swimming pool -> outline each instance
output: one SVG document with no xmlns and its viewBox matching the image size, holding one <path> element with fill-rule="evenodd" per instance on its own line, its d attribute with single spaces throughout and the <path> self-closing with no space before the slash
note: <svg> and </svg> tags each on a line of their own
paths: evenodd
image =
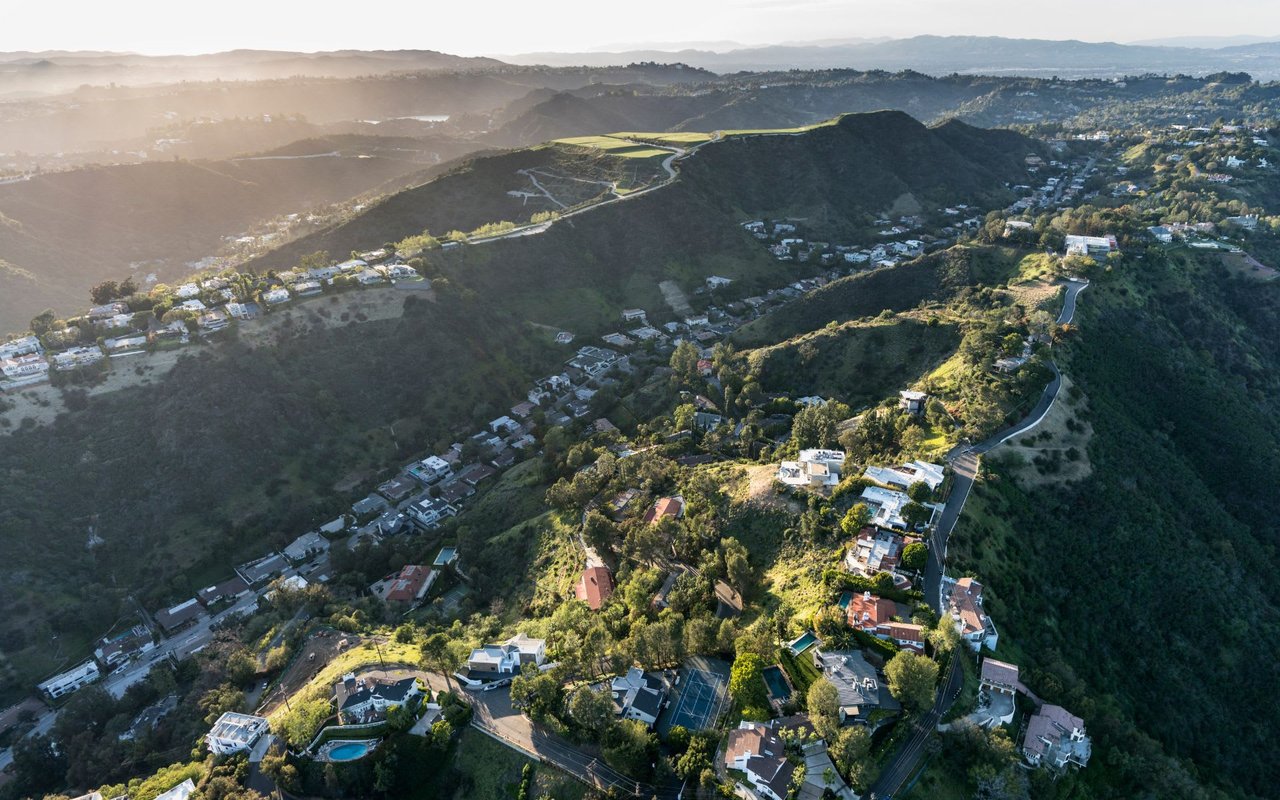
<svg viewBox="0 0 1280 800">
<path fill-rule="evenodd" d="M 332 762 L 341 762 L 357 760 L 363 757 L 373 750 L 377 744 L 377 740 L 353 741 L 334 743 L 326 752 L 327 759 Z"/>
<path fill-rule="evenodd" d="M 798 655 L 820 641 L 813 631 L 809 631 L 787 645 L 788 648 L 793 654 Z"/>
<path fill-rule="evenodd" d="M 771 666 L 765 668 L 762 673 L 772 699 L 780 701 L 786 701 L 790 696 L 790 688 L 782 671 L 778 666 Z"/>
<path fill-rule="evenodd" d="M 846 610 L 851 602 L 853 593 L 846 591 L 841 594 L 838 603 L 839 608 Z"/>
</svg>

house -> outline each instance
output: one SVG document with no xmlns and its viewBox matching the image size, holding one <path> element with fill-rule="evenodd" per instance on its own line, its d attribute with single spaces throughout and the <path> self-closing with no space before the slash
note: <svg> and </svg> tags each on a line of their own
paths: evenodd
<svg viewBox="0 0 1280 800">
<path fill-rule="evenodd" d="M 375 494 L 371 494 L 351 505 L 351 513 L 359 520 L 367 520 L 389 509 L 389 505 L 385 499 Z"/>
<path fill-rule="evenodd" d="M 102 360 L 105 356 L 102 350 L 95 346 L 79 346 L 52 355 L 53 369 L 60 371 L 64 371 L 94 364 Z"/>
<path fill-rule="evenodd" d="M 784 800 L 788 795 L 795 767 L 786 759 L 782 740 L 763 723 L 743 721 L 739 727 L 729 732 L 726 743 L 724 764 L 726 768 L 739 770 L 745 773 L 750 784 L 761 794 L 773 800 Z"/>
<path fill-rule="evenodd" d="M 616 332 L 612 332 L 601 337 L 605 343 L 618 347 L 631 347 L 636 342 L 623 334 Z"/>
<path fill-rule="evenodd" d="M 647 322 L 646 313 L 643 309 L 635 308 L 630 309 L 624 309 L 622 312 L 622 317 L 625 322 Z"/>
<path fill-rule="evenodd" d="M 25 354 L 0 360 L 0 369 L 7 378 L 20 378 L 43 375 L 47 375 L 50 366 L 42 354 L 35 353 L 27 353 Z"/>
<path fill-rule="evenodd" d="M 294 283 L 289 288 L 290 292 L 297 297 L 304 297 L 317 295 L 321 293 L 322 289 L 321 283 L 317 280 L 307 280 Z"/>
<path fill-rule="evenodd" d="M 1159 242 L 1164 243 L 1171 243 L 1173 240 L 1173 232 L 1168 226 L 1153 226 L 1148 228 L 1148 232 Z"/>
<path fill-rule="evenodd" d="M 236 573 L 251 585 L 255 585 L 267 582 L 281 574 L 290 566 L 284 557 L 277 553 L 272 553 L 264 557 L 242 565 L 236 568 Z"/>
<path fill-rule="evenodd" d="M 897 605 L 891 600 L 874 595 L 869 591 L 852 595 L 846 610 L 847 621 L 851 627 L 869 632 L 873 632 L 881 626 L 891 622 L 898 613 Z"/>
<path fill-rule="evenodd" d="M 406 476 L 397 476 L 377 486 L 376 491 L 393 503 L 398 503 L 418 488 L 418 483 Z"/>
<path fill-rule="evenodd" d="M 899 392 L 900 399 L 897 407 L 911 414 L 919 415 L 924 412 L 928 394 L 924 392 L 911 390 L 904 390 Z"/>
<path fill-rule="evenodd" d="M 702 327 L 709 325 L 709 318 L 704 315 L 685 318 L 684 322 L 689 328 Z"/>
<path fill-rule="evenodd" d="M 101 674 L 97 663 L 91 659 L 67 671 L 54 676 L 38 685 L 38 690 L 53 700 L 71 693 L 98 679 Z"/>
<path fill-rule="evenodd" d="M 37 336 L 29 335 L 0 343 L 0 359 L 8 359 L 29 354 L 40 354 L 45 351 Z"/>
<path fill-rule="evenodd" d="M 998 643 L 998 634 L 993 623 L 982 607 L 983 586 L 972 578 L 965 577 L 958 580 L 944 578 L 943 591 L 950 585 L 949 608 L 954 623 L 961 636 L 976 653 L 984 646 L 994 651 Z"/>
<path fill-rule="evenodd" d="M 1091 742 L 1086 733 L 1083 721 L 1060 706 L 1045 704 L 1028 721 L 1022 745 L 1022 752 L 1027 762 L 1034 766 L 1044 766 L 1061 770 L 1072 764 L 1082 767 L 1086 767 L 1091 754 Z"/>
<path fill-rule="evenodd" d="M 810 449 L 799 452 L 799 461 L 785 461 L 781 463 L 777 476 L 778 480 L 786 485 L 814 487 L 832 487 L 840 482 L 845 456 L 845 452 L 822 449 Z"/>
<path fill-rule="evenodd" d="M 134 656 L 151 651 L 156 645 L 149 630 L 144 625 L 137 625 L 129 630 L 111 637 L 105 637 L 100 640 L 94 652 L 95 657 L 103 667 L 109 669 L 127 661 Z"/>
<path fill-rule="evenodd" d="M 1014 696 L 1020 689 L 1019 666 L 987 657 L 983 659 L 980 674 L 980 690 Z"/>
<path fill-rule="evenodd" d="M 724 422 L 724 418 L 718 414 L 701 411 L 695 412 L 694 424 L 694 428 L 699 431 L 709 431 L 719 427 Z"/>
<path fill-rule="evenodd" d="M 113 302 L 89 308 L 87 315 L 89 319 L 95 321 L 106 319 L 119 314 L 123 314 L 128 312 L 128 306 L 122 302 Z"/>
<path fill-rule="evenodd" d="M 390 574 L 370 586 L 370 592 L 388 605 L 410 608 L 420 603 L 427 593 L 437 577 L 436 572 L 429 567 L 417 565 L 406 565 L 397 573 Z"/>
<path fill-rule="evenodd" d="M 565 345 L 572 343 L 574 336 L 571 332 L 563 331 L 559 331 L 555 337 L 555 343 Z"/>
<path fill-rule="evenodd" d="M 282 287 L 277 287 L 264 292 L 261 297 L 264 303 L 270 306 L 279 305 L 288 302 L 291 298 L 288 290 Z"/>
<path fill-rule="evenodd" d="M 501 644 L 489 644 L 473 650 L 468 659 L 466 675 L 457 675 L 461 681 L 470 686 L 476 686 L 509 678 L 520 671 L 525 664 L 533 664 L 540 667 L 545 663 L 545 640 L 531 638 L 520 633 Z"/>
<path fill-rule="evenodd" d="M 1109 253 L 1120 250 L 1115 236 L 1105 236 L 1101 237 L 1089 236 L 1067 235 L 1065 239 L 1067 255 L 1073 255 L 1093 257 L 1101 256 L 1105 257 Z"/>
<path fill-rule="evenodd" d="M 120 356 L 141 353 L 148 341 L 148 337 L 144 335 L 135 335 L 103 339 L 102 346 L 110 356 Z"/>
<path fill-rule="evenodd" d="M 322 554 L 328 551 L 330 547 L 329 541 L 318 532 L 312 531 L 298 537 L 283 549 L 283 553 L 290 561 L 299 562 L 306 560 L 314 556 Z"/>
<path fill-rule="evenodd" d="M 633 666 L 625 675 L 616 677 L 611 682 L 611 691 L 617 712 L 622 718 L 640 721 L 649 727 L 655 724 L 666 695 L 666 684 L 660 677 L 647 673 Z"/>
<path fill-rule="evenodd" d="M 446 518 L 456 516 L 457 510 L 453 505 L 442 497 L 436 498 L 427 497 L 414 503 L 406 508 L 406 512 L 413 521 L 421 528 L 425 530 L 431 530 L 439 526 Z"/>
<path fill-rule="evenodd" d="M 431 485 L 449 476 L 452 472 L 452 468 L 449 463 L 442 458 L 432 455 L 412 465 L 406 470 L 407 474 L 419 481 L 424 485 Z"/>
<path fill-rule="evenodd" d="M 865 721 L 871 711 L 881 708 L 897 711 L 900 706 L 889 693 L 887 685 L 880 680 L 876 671 L 866 660 L 860 651 L 825 651 L 820 647 L 813 647 L 813 664 L 836 689 L 841 722 Z"/>
<path fill-rule="evenodd" d="M 497 474 L 497 470 L 490 466 L 483 464 L 472 464 L 464 469 L 459 475 L 459 479 L 463 482 L 473 487 L 477 486 L 480 482 Z"/>
<path fill-rule="evenodd" d="M 513 416 L 522 420 L 528 419 L 533 412 L 538 407 L 535 403 L 524 401 L 512 407 L 510 411 Z"/>
<path fill-rule="evenodd" d="M 156 622 L 167 635 L 171 635 L 204 615 L 204 610 L 195 597 L 175 606 L 155 612 L 153 616 Z"/>
<path fill-rule="evenodd" d="M 865 470 L 865 477 L 882 484 L 898 487 L 905 490 L 916 483 L 925 483 L 931 491 L 936 491 L 944 479 L 944 466 L 919 460 L 915 460 L 897 467 L 891 468 L 871 466 Z"/>
<path fill-rule="evenodd" d="M 1239 216 L 1230 216 L 1223 219 L 1224 223 L 1236 226 L 1246 230 L 1256 230 L 1258 223 L 1258 215 L 1254 214 Z"/>
<path fill-rule="evenodd" d="M 220 583 L 203 588 L 197 592 L 197 600 L 206 608 L 216 603 L 227 601 L 235 601 L 249 592 L 250 588 L 248 583 L 237 574 L 231 578 Z"/>
<path fill-rule="evenodd" d="M 910 527 L 902 515 L 903 510 L 913 501 L 905 493 L 876 486 L 870 486 L 864 488 L 860 498 L 872 513 L 872 523 L 876 526 L 901 530 L 906 530 Z"/>
<path fill-rule="evenodd" d="M 250 750 L 262 735 L 270 730 L 267 718 L 235 712 L 225 712 L 218 719 L 205 737 L 205 741 L 212 752 L 221 755 L 229 755 Z"/>
<path fill-rule="evenodd" d="M 197 297 L 200 293 L 201 289 L 195 282 L 190 283 L 185 283 L 177 287 L 174 293 L 175 297 L 181 300 Z"/>
<path fill-rule="evenodd" d="M 495 434 L 504 434 L 511 433 L 519 429 L 520 425 L 508 416 L 503 416 L 489 422 L 488 426 L 491 432 Z"/>
<path fill-rule="evenodd" d="M 370 677 L 357 679 L 354 673 L 347 673 L 335 686 L 334 703 L 343 725 L 367 724 L 385 719 L 390 708 L 408 706 L 423 694 L 416 677 L 408 677 L 398 680 L 384 680 Z"/>
<path fill-rule="evenodd" d="M 611 574 L 606 567 L 598 565 L 586 567 L 575 586 L 575 594 L 578 599 L 586 602 L 592 610 L 600 610 L 613 594 L 614 590 L 614 584 Z"/>
<path fill-rule="evenodd" d="M 684 499 L 680 496 L 659 498 L 643 517 L 645 523 L 654 524 L 665 518 L 678 519 L 684 514 Z"/>
<path fill-rule="evenodd" d="M 705 282 L 707 288 L 712 289 L 722 288 L 729 285 L 733 282 L 732 279 L 720 276 L 713 275 L 706 277 Z"/>
<path fill-rule="evenodd" d="M 924 653 L 925 646 L 923 625 L 900 622 L 889 622 L 877 628 L 875 635 L 881 638 L 893 641 L 902 649 L 906 649 L 918 653 Z"/>
<path fill-rule="evenodd" d="M 189 778 L 165 792 L 155 797 L 155 800 L 188 800 L 195 791 L 196 787 L 194 780 Z"/>
<path fill-rule="evenodd" d="M 361 285 L 368 286 L 383 283 L 386 279 L 383 273 L 372 269 L 364 269 L 357 274 L 356 279 Z"/>
<path fill-rule="evenodd" d="M 870 578 L 880 572 L 894 573 L 898 566 L 906 542 L 900 534 L 887 530 L 878 530 L 869 526 L 862 529 L 845 555 L 844 566 L 849 571 Z"/>
</svg>

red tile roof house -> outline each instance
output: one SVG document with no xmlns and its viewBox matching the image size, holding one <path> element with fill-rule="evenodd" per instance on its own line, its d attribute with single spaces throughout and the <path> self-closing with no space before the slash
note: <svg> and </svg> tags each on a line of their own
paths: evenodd
<svg viewBox="0 0 1280 800">
<path fill-rule="evenodd" d="M 397 574 L 392 574 L 377 582 L 370 587 L 371 592 L 389 605 L 404 607 L 411 607 L 420 603 L 436 579 L 437 573 L 429 567 L 417 565 L 407 565 Z"/>
<path fill-rule="evenodd" d="M 683 515 L 684 509 L 683 497 L 675 496 L 658 499 L 646 513 L 643 519 L 646 524 L 653 524 L 667 517 L 678 519 Z"/>
<path fill-rule="evenodd" d="M 612 577 L 608 569 L 602 566 L 589 566 L 583 572 L 575 587 L 575 593 L 578 599 L 585 601 L 592 610 L 600 610 L 613 594 L 614 586 Z"/>
<path fill-rule="evenodd" d="M 869 632 L 874 632 L 877 628 L 890 622 L 898 612 L 896 604 L 890 600 L 875 596 L 870 591 L 853 595 L 847 608 L 847 618 L 849 625 L 855 628 Z"/>
<path fill-rule="evenodd" d="M 998 643 L 998 634 L 993 623 L 983 610 L 982 605 L 983 586 L 969 576 L 955 581 L 950 596 L 950 612 L 958 631 L 974 652 L 979 652 L 984 645 L 994 651 Z"/>
</svg>

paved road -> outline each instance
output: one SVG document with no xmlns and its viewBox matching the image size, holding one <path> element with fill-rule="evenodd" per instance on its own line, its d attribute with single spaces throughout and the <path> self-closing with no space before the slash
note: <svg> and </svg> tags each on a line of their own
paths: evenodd
<svg viewBox="0 0 1280 800">
<path fill-rule="evenodd" d="M 879 800 L 891 798 L 911 775 L 928 742 L 936 730 L 937 726 L 958 696 L 963 686 L 963 671 L 959 659 L 969 655 L 962 645 L 953 656 L 945 684 L 929 713 L 918 719 L 912 727 L 910 737 L 884 769 L 873 786 L 870 797 Z"/>
<path fill-rule="evenodd" d="M 676 800 L 679 785 L 656 787 L 639 782 L 617 771 L 593 755 L 585 752 L 557 735 L 536 724 L 512 707 L 508 690 L 500 688 L 487 692 L 468 692 L 474 712 L 472 725 L 494 738 L 534 759 L 552 764 L 578 779 L 598 789 L 605 790 L 612 788 L 631 796 L 656 797 L 660 800 Z"/>
<path fill-rule="evenodd" d="M 977 445 L 956 448 L 948 457 L 953 473 L 952 488 L 930 539 L 923 589 L 927 601 L 936 612 L 942 613 L 941 579 L 944 575 L 949 537 L 958 521 L 973 485 L 977 470 L 979 456 L 1039 424 L 1057 399 L 1061 386 L 1061 374 L 1054 362 L 1048 361 L 1054 376 L 1037 404 L 1022 421 Z M 914 770 L 929 738 L 958 695 L 963 682 L 963 675 L 958 659 L 968 654 L 959 654 L 952 659 L 949 675 L 930 714 L 917 721 L 910 740 L 904 745 L 885 769 L 873 788 L 873 796 L 881 799 L 891 797 Z M 1059 324 L 1070 323 L 1074 318 L 1077 296 L 1089 285 L 1087 281 L 1073 279 L 1068 285 L 1063 308 L 1058 318 Z"/>
</svg>

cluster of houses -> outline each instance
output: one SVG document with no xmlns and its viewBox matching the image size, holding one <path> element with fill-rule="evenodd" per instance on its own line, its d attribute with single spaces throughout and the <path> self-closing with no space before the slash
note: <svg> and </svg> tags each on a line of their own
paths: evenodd
<svg viewBox="0 0 1280 800">
<path fill-rule="evenodd" d="M 101 338 L 95 343 L 81 343 L 84 328 L 75 326 L 45 334 L 50 352 L 38 336 L 28 335 L 0 344 L 0 391 L 12 391 L 48 380 L 50 370 L 67 371 L 90 366 L 110 357 L 121 357 L 143 353 L 149 345 L 166 342 L 189 343 L 191 330 L 210 335 L 228 327 L 236 320 L 249 320 L 261 314 L 260 306 L 245 295 L 238 284 L 217 276 L 181 284 L 173 290 L 173 309 L 190 313 L 191 325 L 180 319 L 164 323 L 149 314 L 135 315 L 124 301 L 113 301 L 89 308 L 83 319 Z M 339 276 L 350 276 L 361 286 L 425 280 L 412 268 L 385 251 L 374 251 L 359 258 L 326 267 L 288 271 L 277 276 L 283 285 L 271 286 L 259 294 L 262 304 L 272 307 L 319 293 Z"/>
<path fill-rule="evenodd" d="M 1036 711 L 1027 718 L 1020 745 L 1021 753 L 1028 764 L 1060 771 L 1070 766 L 1086 767 L 1091 755 L 1091 742 L 1082 720 L 1061 706 L 1043 702 L 1021 683 L 1017 665 L 987 657 L 981 663 L 979 683 L 979 709 L 974 716 L 980 725 L 989 726 L 1011 723 L 1015 715 L 1015 700 L 1018 694 L 1026 694 L 1036 705 Z"/>
<path fill-rule="evenodd" d="M 728 732 L 722 758 L 724 769 L 741 773 L 753 794 L 768 800 L 825 800 L 830 797 L 839 800 L 857 800 L 857 796 L 839 775 L 827 751 L 827 743 L 818 736 L 807 716 L 800 715 L 763 722 L 744 721 Z"/>
<path fill-rule="evenodd" d="M 757 239 L 767 243 L 768 250 L 778 261 L 802 263 L 816 262 L 824 266 L 842 265 L 854 268 L 864 268 L 890 266 L 922 255 L 929 244 L 952 238 L 963 230 L 979 226 L 980 220 L 976 218 L 945 227 L 941 232 L 943 239 L 922 234 L 922 239 L 889 239 L 867 247 L 806 240 L 797 234 L 796 224 L 788 222 L 769 222 L 762 220 L 753 220 L 742 223 L 742 227 Z M 890 226 L 878 231 L 880 237 L 898 237 L 922 226 L 919 217 L 903 216 L 896 224 L 888 219 L 875 220 L 878 226 Z M 942 211 L 957 214 L 968 206 L 962 205 Z"/>
</svg>

